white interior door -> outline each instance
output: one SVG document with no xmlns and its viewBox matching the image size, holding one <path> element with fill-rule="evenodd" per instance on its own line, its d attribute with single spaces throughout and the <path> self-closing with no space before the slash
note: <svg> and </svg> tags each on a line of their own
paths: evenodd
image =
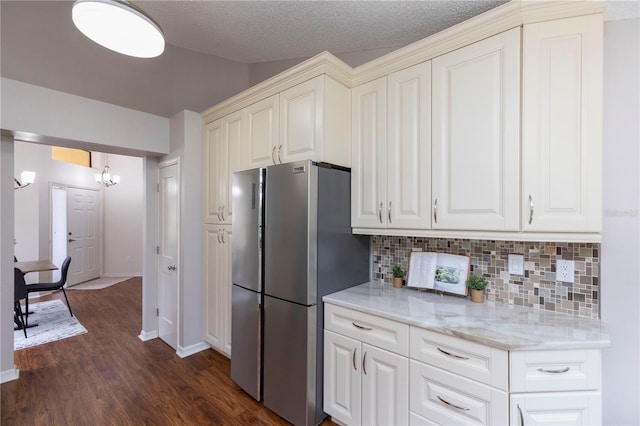
<svg viewBox="0 0 640 426">
<path fill-rule="evenodd" d="M 158 312 L 158 325 L 159 337 L 173 348 L 177 350 L 177 343 L 178 293 L 178 261 L 179 239 L 179 210 L 180 190 L 179 167 L 178 162 L 160 166 L 160 208 L 159 267 Z"/>
<path fill-rule="evenodd" d="M 100 277 L 101 242 L 100 229 L 100 193 L 96 190 L 68 187 L 67 192 L 67 255 L 72 257 L 66 285 L 70 286 Z"/>
</svg>

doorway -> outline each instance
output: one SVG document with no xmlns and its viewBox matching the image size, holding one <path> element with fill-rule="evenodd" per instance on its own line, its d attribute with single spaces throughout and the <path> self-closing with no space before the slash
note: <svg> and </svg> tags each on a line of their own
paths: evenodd
<svg viewBox="0 0 640 426">
<path fill-rule="evenodd" d="M 69 255 L 72 259 L 67 280 L 67 286 L 71 286 L 100 277 L 102 240 L 101 235 L 101 202 L 100 191 L 96 190 L 65 185 L 53 184 L 51 188 L 51 229 L 52 259 L 54 264 L 61 265 L 64 259 Z M 59 279 L 60 271 L 55 271 L 53 277 L 54 281 Z"/>
<path fill-rule="evenodd" d="M 180 237 L 179 226 L 180 185 L 179 164 L 177 160 L 159 164 L 159 209 L 160 215 L 159 234 L 159 246 L 158 251 L 159 255 L 158 274 L 159 278 L 158 299 L 158 329 L 159 337 L 173 348 L 177 350 L 178 330 L 177 318 L 178 318 L 179 248 Z"/>
</svg>

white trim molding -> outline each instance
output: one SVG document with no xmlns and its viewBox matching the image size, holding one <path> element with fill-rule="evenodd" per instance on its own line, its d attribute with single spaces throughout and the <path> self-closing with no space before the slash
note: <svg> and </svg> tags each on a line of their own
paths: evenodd
<svg viewBox="0 0 640 426">
<path fill-rule="evenodd" d="M 138 336 L 141 341 L 145 342 L 153 339 L 158 338 L 158 330 L 146 331 L 142 330 Z"/>
<path fill-rule="evenodd" d="M 184 347 L 178 345 L 177 355 L 181 358 L 185 358 L 192 355 L 197 353 L 212 348 L 209 344 L 203 341 L 190 346 Z"/>
<path fill-rule="evenodd" d="M 0 383 L 5 383 L 10 381 L 17 380 L 19 377 L 19 372 L 20 370 L 16 368 L 12 368 L 14 369 L 7 370 L 0 372 Z"/>
</svg>

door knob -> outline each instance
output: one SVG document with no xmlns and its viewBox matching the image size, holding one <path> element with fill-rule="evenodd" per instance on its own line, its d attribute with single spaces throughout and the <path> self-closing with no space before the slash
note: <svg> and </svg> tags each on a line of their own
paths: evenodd
<svg viewBox="0 0 640 426">
<path fill-rule="evenodd" d="M 68 239 L 68 241 L 69 243 L 77 241 L 74 239 Z"/>
</svg>

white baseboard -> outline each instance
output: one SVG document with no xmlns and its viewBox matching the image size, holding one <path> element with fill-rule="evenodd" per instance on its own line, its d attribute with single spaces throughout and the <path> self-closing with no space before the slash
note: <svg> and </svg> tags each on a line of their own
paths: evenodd
<svg viewBox="0 0 640 426">
<path fill-rule="evenodd" d="M 19 378 L 19 369 L 15 368 L 11 369 L 0 372 L 0 383 L 3 383 L 11 381 L 16 380 Z"/>
<path fill-rule="evenodd" d="M 178 346 L 177 355 L 181 357 L 181 358 L 185 358 L 199 352 L 210 348 L 211 346 L 204 342 L 199 342 L 199 343 L 185 347 Z"/>
<path fill-rule="evenodd" d="M 158 331 L 156 330 L 150 331 L 146 331 L 142 330 L 138 336 L 140 340 L 144 341 L 148 341 L 154 339 L 158 337 Z"/>
<path fill-rule="evenodd" d="M 104 278 L 127 278 L 138 277 L 142 277 L 143 273 L 137 272 L 139 273 L 105 273 L 101 276 Z"/>
</svg>

